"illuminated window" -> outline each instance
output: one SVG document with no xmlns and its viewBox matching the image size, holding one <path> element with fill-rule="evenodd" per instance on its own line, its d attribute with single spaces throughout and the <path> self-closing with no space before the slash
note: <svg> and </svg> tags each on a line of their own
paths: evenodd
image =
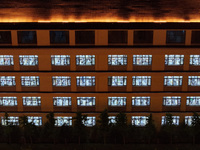
<svg viewBox="0 0 200 150">
<path fill-rule="evenodd" d="M 0 97 L 0 106 L 17 106 L 17 97 Z"/>
<path fill-rule="evenodd" d="M 18 37 L 18 43 L 21 44 L 37 44 L 37 42 L 36 31 L 17 31 Z"/>
<path fill-rule="evenodd" d="M 185 42 L 185 31 L 183 30 L 181 31 L 167 31 L 166 43 L 169 44 L 184 44 Z"/>
<path fill-rule="evenodd" d="M 57 66 L 65 66 L 70 65 L 70 56 L 68 55 L 51 55 L 51 64 Z"/>
<path fill-rule="evenodd" d="M 165 55 L 165 65 L 171 66 L 182 65 L 183 65 L 184 61 L 184 55 Z"/>
<path fill-rule="evenodd" d="M 132 97 L 132 106 L 150 106 L 150 97 Z"/>
<path fill-rule="evenodd" d="M 191 86 L 200 86 L 200 76 L 188 76 L 188 85 Z"/>
<path fill-rule="evenodd" d="M 75 31 L 75 43 L 78 44 L 95 44 L 95 31 Z"/>
<path fill-rule="evenodd" d="M 0 66 L 13 66 L 14 64 L 13 55 L 0 55 Z"/>
<path fill-rule="evenodd" d="M 16 84 L 15 80 L 15 76 L 0 76 L 0 86 L 15 86 Z"/>
<path fill-rule="evenodd" d="M 109 121 L 109 124 L 116 124 L 116 116 L 110 116 L 108 117 Z"/>
<path fill-rule="evenodd" d="M 71 97 L 53 97 L 53 102 L 54 106 L 71 106 Z"/>
<path fill-rule="evenodd" d="M 184 77 L 180 76 L 164 76 L 164 85 L 167 86 L 181 86 L 182 84 L 182 78 Z"/>
<path fill-rule="evenodd" d="M 95 106 L 95 97 L 77 97 L 77 105 L 80 106 Z"/>
<path fill-rule="evenodd" d="M 185 125 L 192 126 L 193 118 L 193 116 L 185 116 Z"/>
<path fill-rule="evenodd" d="M 172 124 L 175 125 L 179 125 L 179 122 L 180 116 L 172 116 Z M 167 122 L 168 121 L 166 117 L 168 116 L 162 116 L 162 118 L 161 125 L 165 125 Z"/>
<path fill-rule="evenodd" d="M 180 106 L 181 101 L 181 97 L 179 96 L 167 96 L 163 97 L 163 105 L 166 106 Z"/>
<path fill-rule="evenodd" d="M 76 65 L 81 66 L 90 66 L 95 65 L 95 55 L 76 55 Z"/>
<path fill-rule="evenodd" d="M 146 126 L 146 125 L 148 122 L 148 117 L 146 116 L 132 116 L 132 125 L 137 126 L 142 126 L 140 127 Z"/>
<path fill-rule="evenodd" d="M 108 106 L 126 106 L 126 97 L 108 97 Z"/>
<path fill-rule="evenodd" d="M 108 55 L 108 65 L 114 65 L 112 66 L 119 65 L 127 65 L 127 55 Z"/>
<path fill-rule="evenodd" d="M 64 125 L 68 126 L 72 126 L 72 117 L 65 117 L 57 116 L 59 117 L 55 117 L 55 126 L 56 126 L 60 127 Z"/>
<path fill-rule="evenodd" d="M 24 86 L 39 86 L 39 76 L 21 76 L 21 85 Z"/>
<path fill-rule="evenodd" d="M 134 39 L 133 37 L 134 41 L 134 44 L 153 44 L 153 31 L 134 31 Z"/>
<path fill-rule="evenodd" d="M 36 126 L 42 126 L 42 117 L 34 116 L 29 116 L 27 117 L 28 119 L 28 123 L 31 123 L 35 125 Z"/>
<path fill-rule="evenodd" d="M 19 125 L 19 117 L 9 116 L 8 119 L 5 119 L 5 117 L 1 117 L 1 122 L 3 126 L 12 125 Z"/>
<path fill-rule="evenodd" d="M 153 64 L 152 63 L 152 55 L 133 55 L 133 65 L 144 65 L 145 66 Z"/>
<path fill-rule="evenodd" d="M 0 31 L 0 44 L 11 44 L 12 43 L 11 38 L 11 31 Z"/>
<path fill-rule="evenodd" d="M 86 120 L 86 121 L 83 122 L 85 126 L 90 127 L 95 126 L 96 122 L 96 117 L 90 117 L 88 116 Z"/>
<path fill-rule="evenodd" d="M 108 79 L 108 85 L 111 86 L 126 86 L 127 82 L 127 76 L 109 76 Z"/>
<path fill-rule="evenodd" d="M 53 85 L 54 86 L 71 86 L 71 77 L 67 76 L 54 76 L 52 77 Z"/>
<path fill-rule="evenodd" d="M 200 55 L 190 55 L 190 65 L 199 66 L 200 64 Z"/>
<path fill-rule="evenodd" d="M 95 86 L 95 76 L 78 76 L 76 77 L 77 81 L 77 86 Z"/>
<path fill-rule="evenodd" d="M 187 98 L 186 105 L 189 106 L 200 106 L 200 96 L 188 96 Z"/>
<path fill-rule="evenodd" d="M 23 101 L 23 106 L 41 106 L 41 97 L 22 97 Z"/>
<path fill-rule="evenodd" d="M 69 31 L 50 31 L 50 44 L 69 44 Z"/>
<path fill-rule="evenodd" d="M 132 76 L 132 85 L 135 86 L 151 86 L 151 76 Z"/>
<path fill-rule="evenodd" d="M 34 66 L 38 65 L 38 56 L 36 55 L 20 55 L 19 57 L 20 61 L 20 65 L 29 66 Z"/>
</svg>

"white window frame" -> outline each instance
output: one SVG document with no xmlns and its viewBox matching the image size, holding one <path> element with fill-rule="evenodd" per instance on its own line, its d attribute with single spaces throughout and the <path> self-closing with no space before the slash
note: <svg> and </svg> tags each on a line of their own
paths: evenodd
<svg viewBox="0 0 200 150">
<path fill-rule="evenodd" d="M 82 106 L 84 107 L 87 106 L 85 107 L 89 106 L 94 107 L 95 105 L 95 103 L 96 97 L 77 97 L 77 106 L 79 106 L 83 107 Z"/>
<path fill-rule="evenodd" d="M 23 102 L 23 106 L 41 106 L 41 97 L 22 97 Z"/>
<path fill-rule="evenodd" d="M 182 82 L 183 76 L 164 76 L 164 86 L 182 86 Z M 171 81 L 171 84 L 168 84 L 168 81 L 170 83 Z"/>
<path fill-rule="evenodd" d="M 86 120 L 84 121 L 83 119 L 83 124 L 87 127 L 92 127 L 96 125 L 96 117 L 91 116 L 87 116 Z"/>
<path fill-rule="evenodd" d="M 148 118 L 150 117 L 144 116 L 132 116 L 132 121 L 131 119 L 132 125 L 140 127 L 143 127 L 147 125 L 148 121 Z"/>
<path fill-rule="evenodd" d="M 17 106 L 17 97 L 0 97 L 0 106 Z"/>
<path fill-rule="evenodd" d="M 36 116 L 27 116 L 28 120 L 28 123 L 31 123 L 35 125 L 36 126 L 42 126 L 42 117 Z"/>
<path fill-rule="evenodd" d="M 52 76 L 52 85 L 58 87 L 64 87 L 71 86 L 71 77 L 69 76 Z"/>
<path fill-rule="evenodd" d="M 150 96 L 141 96 L 139 97 L 132 97 L 132 106 L 150 106 L 150 102 L 151 98 Z"/>
<path fill-rule="evenodd" d="M 71 106 L 71 97 L 53 97 L 53 105 L 55 106 L 62 107 Z"/>
<path fill-rule="evenodd" d="M 64 125 L 65 124 L 67 126 L 72 126 L 72 117 L 70 116 L 59 116 L 55 117 L 55 126 L 60 127 Z"/>
<path fill-rule="evenodd" d="M 109 121 L 109 124 L 116 124 L 116 116 L 110 116 L 108 117 Z"/>
<path fill-rule="evenodd" d="M 39 76 L 21 76 L 21 85 L 23 86 L 30 87 L 35 86 L 39 86 L 40 85 Z"/>
<path fill-rule="evenodd" d="M 179 125 L 180 117 L 181 116 L 172 116 L 172 124 L 175 125 Z M 165 125 L 166 123 L 166 116 L 162 116 L 161 125 Z"/>
<path fill-rule="evenodd" d="M 186 106 L 200 106 L 200 96 L 187 96 L 186 102 Z"/>
<path fill-rule="evenodd" d="M 199 66 L 200 64 L 200 55 L 190 55 L 190 65 L 195 66 Z"/>
<path fill-rule="evenodd" d="M 38 55 L 19 55 L 19 61 L 21 66 L 37 66 L 38 64 Z"/>
<path fill-rule="evenodd" d="M 108 106 L 121 107 L 127 106 L 126 105 L 127 98 L 125 97 L 108 97 Z"/>
<path fill-rule="evenodd" d="M 66 66 L 70 65 L 70 55 L 51 55 L 51 64 L 55 66 Z"/>
<path fill-rule="evenodd" d="M 14 64 L 14 62 L 13 55 L 0 55 L 0 66 L 13 66 Z"/>
<path fill-rule="evenodd" d="M 181 97 L 179 96 L 164 96 L 163 99 L 163 106 L 180 106 L 181 104 Z"/>
<path fill-rule="evenodd" d="M 170 66 L 179 66 L 184 64 L 184 55 L 173 55 L 169 54 L 171 55 L 165 55 L 165 65 Z"/>
<path fill-rule="evenodd" d="M 76 55 L 76 65 L 79 66 L 94 66 L 95 64 L 95 55 Z"/>
<path fill-rule="evenodd" d="M 0 86 L 15 86 L 16 84 L 15 80 L 15 76 L 0 76 Z"/>
<path fill-rule="evenodd" d="M 200 76 L 188 76 L 188 85 L 191 86 L 200 86 Z"/>
<path fill-rule="evenodd" d="M 123 66 L 127 65 L 127 55 L 108 55 L 108 65 L 113 66 Z"/>
<path fill-rule="evenodd" d="M 95 86 L 95 76 L 77 76 L 76 79 L 77 83 L 76 81 L 77 85 L 78 86 L 85 86 L 83 87 L 88 86 Z"/>
<path fill-rule="evenodd" d="M 109 76 L 108 79 L 108 85 L 111 86 L 126 86 L 127 84 L 127 76 Z"/>
<path fill-rule="evenodd" d="M 152 55 L 133 55 L 133 65 L 144 66 L 148 66 L 152 65 Z"/>
<path fill-rule="evenodd" d="M 193 116 L 185 116 L 185 125 L 192 126 L 193 118 Z"/>
<path fill-rule="evenodd" d="M 6 117 L 1 117 L 1 124 L 4 126 L 6 126 L 6 124 L 10 125 L 19 125 L 19 117 L 9 116 L 7 121 L 5 118 Z M 8 123 L 6 123 L 6 122 L 7 122 Z"/>
<path fill-rule="evenodd" d="M 151 86 L 151 76 L 132 76 L 132 86 Z"/>
</svg>

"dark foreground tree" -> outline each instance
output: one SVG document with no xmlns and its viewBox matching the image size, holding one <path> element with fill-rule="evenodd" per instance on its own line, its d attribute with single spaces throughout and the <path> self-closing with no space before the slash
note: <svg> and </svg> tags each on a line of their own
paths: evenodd
<svg viewBox="0 0 200 150">
<path fill-rule="evenodd" d="M 148 118 L 147 123 L 145 127 L 144 134 L 148 141 L 148 145 L 149 144 L 151 143 L 151 139 L 155 138 L 156 133 L 156 129 L 153 118 L 152 119 L 152 114 L 150 114 L 150 116 Z"/>
<path fill-rule="evenodd" d="M 84 136 L 86 133 L 86 129 L 84 128 L 86 128 L 84 124 L 84 123 L 87 119 L 87 115 L 82 115 L 82 113 L 81 112 L 77 112 L 76 115 L 77 116 L 73 118 L 74 120 L 74 131 L 75 133 L 78 137 L 78 144 L 82 143 L 81 142 L 81 136 Z"/>
</svg>

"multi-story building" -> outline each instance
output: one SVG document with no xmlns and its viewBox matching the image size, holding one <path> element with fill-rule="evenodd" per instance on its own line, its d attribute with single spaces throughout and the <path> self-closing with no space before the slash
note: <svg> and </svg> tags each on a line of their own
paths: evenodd
<svg viewBox="0 0 200 150">
<path fill-rule="evenodd" d="M 192 112 L 200 110 L 200 76 L 199 72 L 200 68 L 200 30 L 199 23 L 0 23 L 0 105 L 1 117 L 4 116 L 4 112 L 8 112 L 11 120 L 17 124 L 19 116 L 26 115 L 38 125 L 42 125 L 46 120 L 46 114 L 53 111 L 56 117 L 56 125 L 60 126 L 65 122 L 71 125 L 75 112 L 80 111 L 88 115 L 88 119 L 87 126 L 93 126 L 99 115 L 105 108 L 109 111 L 110 118 L 114 123 L 114 116 L 121 111 L 126 112 L 129 123 L 141 126 L 146 124 L 147 117 L 152 113 L 154 121 L 158 127 L 165 122 L 165 114 L 169 111 L 173 116 L 174 125 L 184 121 L 190 125 Z M 3 118 L 0 123 L 4 124 Z"/>
</svg>

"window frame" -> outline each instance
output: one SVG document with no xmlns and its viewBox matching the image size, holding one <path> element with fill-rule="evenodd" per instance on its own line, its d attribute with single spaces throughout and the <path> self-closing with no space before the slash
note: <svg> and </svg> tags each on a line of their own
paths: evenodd
<svg viewBox="0 0 200 150">
<path fill-rule="evenodd" d="M 184 55 L 174 54 L 176 55 L 172 54 L 168 54 L 170 55 L 165 55 L 165 66 L 183 66 L 184 64 Z M 179 60 L 180 62 L 179 63 L 175 62 L 179 59 L 181 60 Z M 172 64 L 171 63 L 174 58 L 174 60 Z"/>
<path fill-rule="evenodd" d="M 188 76 L 188 86 L 200 86 L 200 76 Z M 193 83 L 195 82 L 196 84 Z M 196 80 L 197 81 L 195 81 L 195 80 Z"/>
<path fill-rule="evenodd" d="M 115 87 L 122 87 L 127 86 L 127 76 L 108 76 L 108 86 Z M 113 85 L 113 83 L 114 81 L 112 80 L 117 80 L 116 84 L 117 83 L 118 84 Z M 122 82 L 122 84 L 119 84 L 119 82 Z M 123 81 L 120 81 L 121 80 Z"/>
<path fill-rule="evenodd" d="M 186 31 L 184 30 L 167 30 L 166 33 L 166 44 L 185 44 L 186 36 Z M 179 37 L 181 41 L 182 42 L 178 42 L 175 40 L 178 40 L 175 38 Z M 170 34 L 170 32 L 174 32 L 174 35 L 173 36 L 168 34 Z M 180 34 L 179 36 L 179 33 L 183 32 L 183 35 Z M 173 41 L 174 39 L 175 41 Z"/>
<path fill-rule="evenodd" d="M 164 96 L 163 99 L 163 106 L 173 106 L 171 107 L 176 106 L 180 106 L 181 104 L 181 96 Z M 171 101 L 167 103 L 167 100 Z"/>
<path fill-rule="evenodd" d="M 95 86 L 95 79 L 96 81 L 95 76 L 77 76 L 76 79 L 76 85 L 80 87 L 88 87 Z M 91 83 L 91 85 L 87 84 L 86 85 L 87 82 Z M 85 80 L 85 82 L 82 81 L 81 83 L 81 80 Z M 86 84 L 84 86 L 83 83 L 84 83 Z"/>
<path fill-rule="evenodd" d="M 18 127 L 19 123 L 19 117 L 11 116 L 9 116 L 8 119 L 5 119 L 5 117 L 1 117 L 1 124 L 2 126 L 6 126 L 6 124 L 10 125 L 17 125 Z M 7 122 L 8 123 L 6 123 L 6 122 Z"/>
<path fill-rule="evenodd" d="M 96 97 L 77 97 L 77 106 L 80 107 L 95 107 L 96 99 Z M 87 101 L 86 102 L 82 102 L 81 104 L 81 100 L 83 101 Z M 85 103 L 85 105 L 82 104 Z"/>
<path fill-rule="evenodd" d="M 23 96 L 22 98 L 23 106 L 27 106 L 36 107 L 34 106 L 38 107 L 36 106 L 41 106 L 41 97 L 39 96 Z M 29 103 L 31 104 L 26 104 Z"/>
<path fill-rule="evenodd" d="M 66 107 L 71 106 L 71 97 L 53 97 L 53 106 L 60 107 Z M 61 105 L 57 105 L 59 104 L 58 100 L 61 100 L 62 102 L 62 104 Z M 63 102 L 64 101 L 66 102 Z"/>
<path fill-rule="evenodd" d="M 190 55 L 190 64 L 189 62 L 190 66 L 200 66 L 200 55 Z M 194 61 L 196 57 L 198 59 L 198 63 L 196 64 L 194 64 Z"/>
<path fill-rule="evenodd" d="M 38 116 L 27 116 L 28 122 L 29 123 L 31 123 L 35 125 L 36 126 L 42 126 L 42 117 Z"/>
<path fill-rule="evenodd" d="M 132 116 L 131 119 L 131 123 L 133 126 L 140 127 L 145 127 L 147 125 L 148 121 L 148 118 L 150 117 L 144 116 Z"/>
<path fill-rule="evenodd" d="M 56 116 L 55 119 L 55 126 L 59 127 L 64 126 L 62 125 L 72 126 L 72 117 L 70 116 Z M 62 120 L 63 122 L 63 123 L 61 126 L 61 123 L 58 123 L 58 120 Z M 63 120 L 64 120 L 65 121 L 63 121 Z M 67 122 L 67 123 L 66 124 L 66 122 Z"/>
<path fill-rule="evenodd" d="M 14 60 L 13 55 L 0 55 L 0 61 L 1 62 L 1 61 L 2 59 L 2 63 L 1 63 L 0 64 L 0 66 L 14 66 Z M 7 58 L 9 63 L 7 65 L 7 62 L 6 64 Z"/>
<path fill-rule="evenodd" d="M 71 86 L 71 77 L 69 76 L 52 76 L 52 86 L 55 87 L 67 87 Z M 60 82 L 60 84 L 56 83 L 59 82 Z M 64 85 L 62 84 L 65 83 Z M 61 81 L 58 81 L 59 80 Z"/>
<path fill-rule="evenodd" d="M 200 96 L 187 96 L 186 99 L 186 106 L 190 106 L 199 107 L 200 105 Z M 193 102 L 194 100 L 195 102 L 196 103 Z"/>
<path fill-rule="evenodd" d="M 13 106 L 17 106 L 17 97 L 14 97 L 8 96 L 6 97 L 0 97 L 0 106 Z M 7 102 L 4 101 L 8 101 L 7 103 L 9 103 L 9 100 L 10 101 L 13 101 L 11 102 L 10 103 L 13 103 L 9 105 L 9 104 L 6 105 L 5 103 Z"/>
<path fill-rule="evenodd" d="M 142 86 L 143 87 L 147 87 L 151 86 L 151 76 L 132 76 L 132 86 L 141 87 Z M 141 86 L 140 84 L 138 85 L 137 86 L 137 82 L 141 82 Z M 143 83 L 145 80 L 146 84 L 143 84 Z M 142 81 L 137 81 L 137 79 L 140 80 Z"/>
<path fill-rule="evenodd" d="M 0 86 L 3 87 L 9 87 L 16 86 L 15 76 L 0 76 Z M 5 80 L 6 84 L 2 84 L 3 80 L 4 82 Z M 1 78 L 6 78 L 4 80 Z M 7 82 L 9 82 L 10 82 L 8 85 Z M 10 84 L 11 83 L 12 83 L 12 85 Z"/>
<path fill-rule="evenodd" d="M 182 86 L 182 82 L 183 76 L 164 76 L 164 86 L 169 87 L 177 87 Z M 170 80 L 172 80 L 172 85 L 167 85 L 167 79 L 168 80 L 172 79 Z M 174 85 L 175 82 L 176 84 L 177 80 L 176 82 L 175 79 L 179 79 L 178 80 L 178 85 Z M 168 81 L 169 82 L 171 81 Z"/>
<path fill-rule="evenodd" d="M 178 126 L 180 123 L 180 116 L 172 116 L 172 124 Z M 161 121 L 161 125 L 163 125 L 161 126 L 166 125 L 166 116 L 162 116 Z"/>
<path fill-rule="evenodd" d="M 83 122 L 84 126 L 88 127 L 92 127 L 96 125 L 96 117 L 92 116 L 87 116 L 86 121 L 83 120 Z M 92 120 L 92 123 L 90 124 L 89 125 L 88 120 Z"/>
<path fill-rule="evenodd" d="M 38 66 L 38 55 L 19 55 L 19 60 L 20 66 Z M 28 64 L 25 64 L 24 65 L 24 60 L 22 59 L 27 58 L 28 58 Z M 30 63 L 30 58 L 31 58 L 35 59 L 33 60 L 34 64 L 30 65 L 32 64 L 29 64 Z"/>
<path fill-rule="evenodd" d="M 150 106 L 151 97 L 149 96 L 135 96 L 137 97 L 132 97 L 132 106 L 136 107 L 135 106 L 137 107 L 138 106 Z M 139 104 L 136 103 L 137 99 L 139 102 Z M 142 102 L 143 101 L 145 102 Z"/>
<path fill-rule="evenodd" d="M 127 55 L 108 55 L 108 65 L 111 66 L 127 66 L 127 58 L 128 60 Z M 118 64 L 113 64 L 114 59 L 117 63 Z M 117 59 L 121 59 L 122 61 L 122 63 L 118 61 L 120 60 Z M 120 63 L 122 64 L 119 64 Z"/>
<path fill-rule="evenodd" d="M 133 55 L 133 65 L 138 66 L 151 66 L 152 64 L 152 55 Z M 141 58 L 141 62 L 143 63 L 138 63 L 138 62 Z"/>
<path fill-rule="evenodd" d="M 51 55 L 51 65 L 56 66 L 69 66 L 70 64 L 70 55 Z M 56 60 L 58 62 L 59 59 L 60 62 L 59 63 L 56 63 Z"/>
<path fill-rule="evenodd" d="M 108 106 L 113 107 L 126 107 L 126 105 L 127 97 L 108 97 Z M 116 103 L 112 101 L 117 100 L 117 102 Z M 118 105 L 119 103 L 120 101 L 120 105 Z"/>
<path fill-rule="evenodd" d="M 95 55 L 76 55 L 76 66 L 95 66 Z M 87 63 L 88 59 L 90 61 L 91 62 Z M 82 64 L 81 62 L 82 60 Z"/>
</svg>

